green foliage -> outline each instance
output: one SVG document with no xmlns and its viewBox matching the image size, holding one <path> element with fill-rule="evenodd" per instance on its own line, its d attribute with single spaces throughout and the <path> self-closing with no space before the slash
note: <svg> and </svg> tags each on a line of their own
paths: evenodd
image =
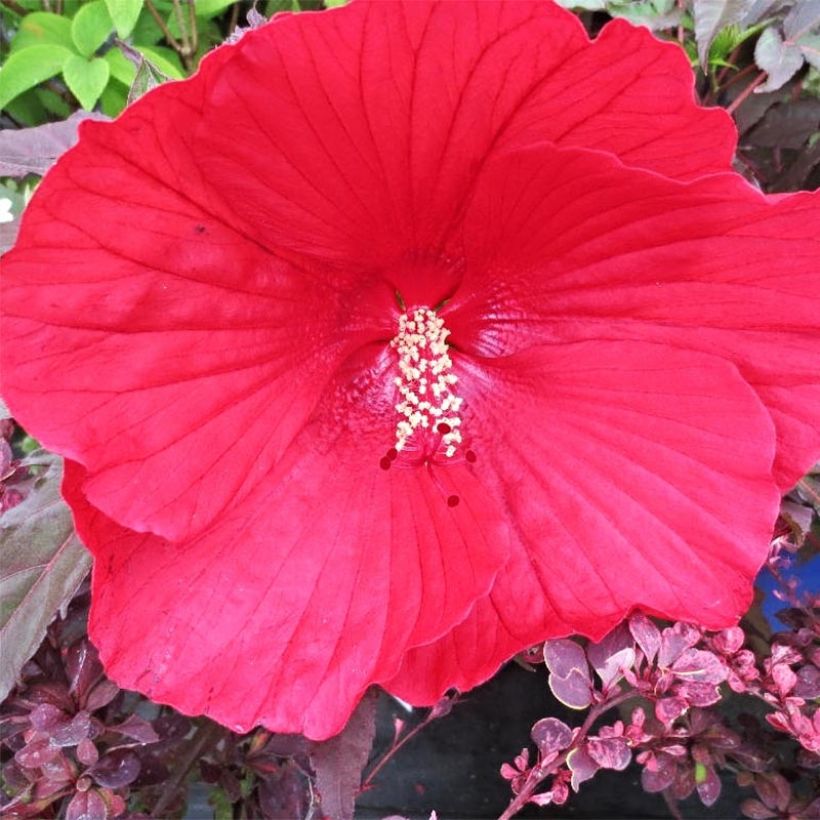
<svg viewBox="0 0 820 820">
<path fill-rule="evenodd" d="M 32 45 L 12 53 L 5 62 L 0 73 L 0 108 L 4 108 L 9 102 L 24 92 L 60 73 L 67 58 L 72 56 L 72 52 L 63 46 L 54 44 Z"/>
<path fill-rule="evenodd" d="M 101 47 L 113 30 L 113 23 L 106 6 L 104 0 L 94 0 L 80 8 L 72 19 L 71 28 L 72 38 L 79 54 L 86 57 L 90 57 Z"/>
<path fill-rule="evenodd" d="M 118 37 L 122 39 L 126 38 L 132 32 L 142 10 L 144 5 L 144 0 L 105 0 L 109 15 L 114 25 Z"/>
<path fill-rule="evenodd" d="M 8 33 L 9 54 L 0 68 L 0 107 L 18 123 L 31 126 L 43 123 L 55 116 L 64 118 L 79 106 L 87 110 L 98 106 L 109 116 L 118 115 L 127 102 L 129 86 L 134 82 L 143 59 L 152 65 L 153 80 L 183 79 L 194 70 L 202 56 L 226 36 L 231 6 L 246 7 L 240 0 L 196 0 L 190 7 L 187 0 L 152 0 L 150 9 L 145 0 L 68 0 L 50 4 L 45 11 L 41 0 L 23 0 L 12 7 L 0 5 L 0 23 Z M 288 8 L 299 8 L 297 0 L 288 0 Z M 129 59 L 121 49 L 131 49 Z"/>
<path fill-rule="evenodd" d="M 104 59 L 95 57 L 90 59 L 77 55 L 71 55 L 64 64 L 62 74 L 68 88 L 80 102 L 83 108 L 88 111 L 93 109 L 108 83 L 110 75 L 110 68 L 108 62 Z"/>
</svg>

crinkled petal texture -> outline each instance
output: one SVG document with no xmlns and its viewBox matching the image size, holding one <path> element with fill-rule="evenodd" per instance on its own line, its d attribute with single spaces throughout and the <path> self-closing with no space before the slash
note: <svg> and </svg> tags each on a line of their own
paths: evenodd
<svg viewBox="0 0 820 820">
<path fill-rule="evenodd" d="M 745 185 L 726 177 L 686 182 L 728 170 L 735 134 L 727 114 L 694 105 L 691 70 L 679 49 L 618 21 L 591 43 L 574 17 L 550 2 L 418 2 L 357 2 L 325 14 L 283 16 L 208 57 L 194 79 L 153 90 L 112 124 L 84 124 L 80 143 L 48 173 L 24 219 L 19 242 L 2 264 L 4 395 L 16 417 L 47 446 L 73 460 L 64 485 L 82 536 L 95 555 L 93 636 L 114 679 L 189 712 L 204 712 L 238 729 L 263 724 L 320 738 L 339 730 L 369 683 L 385 682 L 421 702 L 450 685 L 473 686 L 528 641 L 575 631 L 596 635 L 634 606 L 722 626 L 738 616 L 763 553 L 777 493 L 770 471 L 777 431 L 778 480 L 785 487 L 817 447 L 809 410 L 794 406 L 817 395 L 816 198 L 786 198 L 771 206 Z M 383 459 L 396 437 L 398 291 L 405 305 L 437 308 L 450 331 L 466 441 L 454 459 Z"/>
<path fill-rule="evenodd" d="M 432 703 L 449 687 L 470 688 L 491 675 L 510 655 L 541 639 L 579 631 L 597 640 L 633 608 L 718 628 L 737 620 L 751 601 L 750 581 L 763 561 L 777 507 L 778 488 L 769 471 L 777 428 L 776 476 L 787 488 L 820 454 L 820 195 L 812 193 L 769 201 L 735 177 L 721 176 L 685 185 L 625 167 L 607 155 L 542 145 L 500 158 L 481 180 L 466 221 L 464 242 L 472 278 L 448 306 L 448 321 L 459 344 L 479 354 L 474 361 L 491 388 L 481 401 L 473 449 L 489 453 L 480 473 L 496 483 L 516 525 L 512 558 L 487 598 L 445 639 L 409 652 L 400 674 L 384 685 L 414 703 Z"/>
</svg>

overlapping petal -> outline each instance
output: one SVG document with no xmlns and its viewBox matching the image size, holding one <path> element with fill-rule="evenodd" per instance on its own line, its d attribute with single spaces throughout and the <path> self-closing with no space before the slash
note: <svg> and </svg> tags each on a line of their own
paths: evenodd
<svg viewBox="0 0 820 820">
<path fill-rule="evenodd" d="M 485 355 L 508 353 L 544 343 L 588 339 L 632 339 L 652 341 L 716 355 L 733 362 L 765 403 L 775 422 L 779 439 L 774 473 L 784 492 L 811 466 L 820 451 L 820 426 L 817 422 L 820 388 L 820 192 L 767 199 L 736 175 L 719 175 L 685 185 L 625 166 L 609 155 L 541 145 L 498 160 L 482 178 L 465 224 L 463 243 L 474 278 L 454 302 L 460 334 Z"/>
<path fill-rule="evenodd" d="M 477 453 L 476 471 L 506 504 L 513 533 L 513 554 L 488 598 L 478 603 L 467 619 L 441 641 L 409 652 L 399 675 L 385 682 L 386 688 L 413 703 L 432 703 L 449 687 L 468 689 L 488 678 L 510 655 L 546 638 L 578 632 L 598 640 L 634 608 L 716 628 L 735 621 L 751 603 L 751 580 L 764 559 L 780 495 L 768 472 L 774 452 L 773 426 L 766 410 L 733 365 L 713 356 L 646 342 L 598 340 L 536 347 L 505 357 L 474 362 L 487 386 L 471 428 L 471 446 Z"/>
<path fill-rule="evenodd" d="M 74 511 L 79 534 L 95 556 L 91 633 L 110 675 L 119 683 L 190 713 L 206 713 L 241 732 L 261 723 L 274 730 L 303 733 L 318 740 L 340 731 L 367 686 L 383 675 L 395 672 L 407 647 L 438 638 L 464 618 L 475 599 L 485 596 L 508 553 L 506 519 L 479 479 L 464 464 L 444 470 L 379 466 L 378 452 L 394 431 L 392 390 L 383 370 L 392 366 L 392 356 L 381 350 L 345 369 L 302 432 L 268 474 L 257 473 L 255 487 L 202 535 L 177 544 L 124 528 L 84 501 L 82 467 L 70 463 L 64 491 Z M 458 506 L 447 504 L 451 494 L 459 497 Z"/>
</svg>

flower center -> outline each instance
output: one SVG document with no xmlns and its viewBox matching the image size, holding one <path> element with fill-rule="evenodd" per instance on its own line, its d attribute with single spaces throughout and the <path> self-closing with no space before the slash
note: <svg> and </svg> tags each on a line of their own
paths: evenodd
<svg viewBox="0 0 820 820">
<path fill-rule="evenodd" d="M 446 339 L 450 334 L 443 320 L 430 308 L 422 307 L 400 314 L 398 332 L 389 345 L 397 351 L 399 374 L 394 381 L 399 393 L 399 400 L 395 405 L 397 415 L 395 450 L 418 449 L 426 459 L 440 452 L 448 459 L 453 456 L 462 440 L 460 430 L 461 420 L 459 412 L 463 400 L 454 393 L 458 378 L 454 372 Z"/>
</svg>

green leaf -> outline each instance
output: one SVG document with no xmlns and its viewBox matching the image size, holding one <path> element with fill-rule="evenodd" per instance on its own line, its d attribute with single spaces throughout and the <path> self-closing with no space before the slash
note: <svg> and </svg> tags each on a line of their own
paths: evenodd
<svg viewBox="0 0 820 820">
<path fill-rule="evenodd" d="M 10 50 L 14 52 L 33 45 L 54 44 L 64 46 L 73 50 L 74 48 L 71 36 L 71 22 L 65 17 L 47 12 L 35 12 L 22 17 L 17 32 L 12 40 Z"/>
<path fill-rule="evenodd" d="M 100 98 L 100 108 L 105 115 L 113 118 L 119 115 L 126 106 L 128 98 L 128 87 L 116 80 L 112 80 L 105 88 Z"/>
<path fill-rule="evenodd" d="M 70 50 L 62 46 L 51 44 L 29 46 L 10 55 L 0 70 L 0 109 L 23 92 L 58 74 L 69 57 L 74 56 Z"/>
<path fill-rule="evenodd" d="M 79 101 L 84 109 L 88 111 L 92 110 L 107 84 L 110 76 L 110 68 L 108 62 L 101 58 L 95 58 L 88 60 L 78 55 L 72 55 L 65 63 L 63 67 L 63 77 L 69 89 Z"/>
<path fill-rule="evenodd" d="M 112 77 L 124 85 L 128 88 L 133 83 L 136 72 L 136 68 L 132 62 L 125 56 L 119 48 L 115 47 L 107 51 L 103 56 L 109 65 Z"/>
<path fill-rule="evenodd" d="M 333 8 L 345 5 L 349 0 L 324 0 L 324 4 L 326 8 Z"/>
<path fill-rule="evenodd" d="M 169 78 L 161 72 L 147 59 L 143 57 L 136 71 L 136 75 L 132 84 L 128 92 L 127 103 L 131 104 L 153 88 L 167 81 Z"/>
<path fill-rule="evenodd" d="M 230 6 L 234 4 L 235 0 L 196 0 L 195 7 L 195 13 L 197 17 L 206 18 L 212 17 L 220 13 Z"/>
<path fill-rule="evenodd" d="M 71 25 L 71 34 L 78 51 L 86 57 L 92 56 L 113 31 L 114 25 L 110 16 L 104 0 L 95 0 L 80 7 L 73 19 Z"/>
<path fill-rule="evenodd" d="M 23 666 L 38 648 L 53 617 L 71 598 L 91 567 L 91 557 L 74 534 L 71 513 L 60 497 L 61 464 L 54 456 L 39 460 L 47 466 L 45 473 L 23 502 L 5 513 L 0 520 L 0 640 L 3 647 L 3 662 L 0 668 L 0 700 L 5 699 L 15 682 Z"/>
<path fill-rule="evenodd" d="M 105 0 L 106 7 L 116 30 L 118 37 L 122 39 L 126 38 L 133 30 L 144 4 L 144 0 Z"/>
<path fill-rule="evenodd" d="M 173 79 L 184 79 L 186 75 L 177 54 L 170 49 L 157 46 L 146 46 L 134 44 L 134 48 L 139 52 L 156 68 L 163 74 Z"/>
</svg>

